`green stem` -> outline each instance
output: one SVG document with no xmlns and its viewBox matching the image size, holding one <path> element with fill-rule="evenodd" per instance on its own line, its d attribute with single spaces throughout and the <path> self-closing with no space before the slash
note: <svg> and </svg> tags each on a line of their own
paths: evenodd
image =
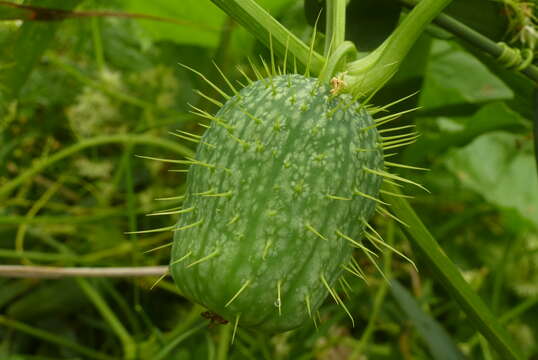
<svg viewBox="0 0 538 360">
<path fill-rule="evenodd" d="M 36 215 L 56 193 L 60 188 L 63 184 L 65 176 L 63 174 L 58 181 L 50 186 L 45 192 L 32 206 L 28 212 L 25 217 L 28 219 L 35 217 Z M 29 226 L 23 223 L 19 225 L 16 235 L 15 242 L 15 250 L 23 255 L 24 251 L 24 245 L 25 235 L 27 231 Z M 27 265 L 31 262 L 27 259 L 22 256 L 21 261 Z"/>
<path fill-rule="evenodd" d="M 355 61 L 348 64 L 345 80 L 348 85 L 348 89 L 354 96 L 371 94 L 379 89 L 395 74 L 404 58 L 425 28 L 452 0 L 422 0 L 405 18 L 388 39 L 374 51 L 364 58 Z"/>
<path fill-rule="evenodd" d="M 525 312 L 531 308 L 538 305 L 538 296 L 534 296 L 534 297 L 529 298 L 524 301 L 513 308 L 505 312 L 500 318 L 500 322 L 503 324 L 507 323 L 510 320 L 518 316 L 520 316 Z"/>
<path fill-rule="evenodd" d="M 119 207 L 117 208 L 105 208 L 103 209 L 99 208 L 90 214 L 86 214 L 80 215 L 76 214 L 70 215 L 59 215 L 55 216 L 53 215 L 49 216 L 45 215 L 32 217 L 8 215 L 9 216 L 0 216 L 0 225 L 18 225 L 22 224 L 29 225 L 44 224 L 48 225 L 53 224 L 81 224 L 95 222 L 105 219 L 109 219 L 115 217 L 121 217 L 125 215 L 125 209 Z"/>
<path fill-rule="evenodd" d="M 93 304 L 121 341 L 124 353 L 124 357 L 126 360 L 135 359 L 137 350 L 137 344 L 111 309 L 98 291 L 84 278 L 76 278 L 78 284 Z"/>
<path fill-rule="evenodd" d="M 321 70 L 325 61 L 324 57 L 311 49 L 275 19 L 265 10 L 261 7 L 253 0 L 210 0 L 236 21 L 242 25 L 254 36 L 269 48 L 271 39 L 273 49 L 278 53 L 282 55 L 289 53 L 288 58 L 295 57 L 298 62 L 308 66 L 311 73 L 318 74 Z"/>
<path fill-rule="evenodd" d="M 488 54 L 496 59 L 500 57 L 503 52 L 503 47 L 494 41 L 455 19 L 445 14 L 440 14 L 432 21 L 437 25 L 448 31 L 454 35 L 466 41 L 474 47 Z M 520 71 L 531 80 L 538 82 L 538 67 L 532 64 Z M 404 4 L 411 7 L 416 5 L 419 1 L 415 0 L 399 0 Z"/>
<path fill-rule="evenodd" d="M 377 321 L 388 290 L 389 283 L 387 281 L 383 280 L 376 294 L 372 310 L 369 317 L 368 324 L 360 339 L 354 348 L 353 352 L 349 359 L 358 359 L 360 355 L 364 352 L 370 340 L 375 329 L 375 326 Z M 384 261 L 383 270 L 387 278 L 391 279 L 392 251 L 385 251 L 383 254 Z M 390 221 L 388 226 L 387 243 L 392 246 L 394 241 L 394 222 Z"/>
<path fill-rule="evenodd" d="M 346 57 L 351 54 L 356 54 L 356 49 L 354 43 L 350 41 L 343 41 L 334 51 L 328 59 L 319 75 L 319 79 L 325 83 L 329 83 L 330 79 L 338 73 L 342 68 L 345 65 Z"/>
<path fill-rule="evenodd" d="M 185 332 L 172 340 L 157 353 L 152 359 L 157 360 L 166 359 L 170 352 L 175 349 L 178 345 L 189 337 L 193 335 L 197 332 L 208 327 L 207 322 L 201 322 L 196 326 Z"/>
<path fill-rule="evenodd" d="M 143 109 L 151 109 L 155 108 L 155 105 L 146 101 L 124 93 L 118 89 L 114 89 L 103 83 L 92 79 L 81 72 L 76 67 L 65 62 L 58 56 L 53 54 L 49 54 L 48 59 L 52 63 L 68 74 L 74 77 L 78 81 L 83 84 L 101 91 L 106 94 L 118 100 Z"/>
<path fill-rule="evenodd" d="M 186 332 L 193 327 L 195 323 L 197 323 L 201 316 L 199 315 L 207 309 L 197 304 L 193 304 L 191 308 L 188 313 L 182 316 L 182 321 L 177 324 L 172 330 L 163 335 L 166 339 L 166 343 L 170 343 Z M 201 322 L 207 326 L 208 322 Z M 167 282 L 165 281 L 161 281 L 160 284 Z M 174 285 L 173 285 L 174 289 L 178 288 Z"/>
<path fill-rule="evenodd" d="M 104 53 L 103 49 L 101 33 L 100 20 L 98 17 L 91 17 L 91 27 L 93 44 L 94 46 L 95 58 L 99 71 L 103 71 L 105 68 Z M 92 5 L 97 7 L 97 3 L 95 0 Z"/>
<path fill-rule="evenodd" d="M 233 326 L 230 324 L 226 324 L 220 328 L 219 336 L 218 341 L 218 345 L 217 360 L 226 360 L 228 359 L 228 355 L 231 336 L 231 331 Z"/>
<path fill-rule="evenodd" d="M 132 144 L 127 144 L 124 149 L 124 154 L 126 161 L 125 178 L 126 196 L 127 214 L 130 234 L 129 239 L 132 245 L 133 251 L 131 254 L 131 261 L 133 267 L 139 265 L 139 248 L 138 250 L 139 240 L 136 231 L 138 227 L 136 210 L 136 197 L 134 187 L 133 166 L 131 160 L 133 156 L 132 148 Z M 135 306 L 140 305 L 140 294 L 139 287 L 135 285 L 133 288 L 133 299 Z"/>
<path fill-rule="evenodd" d="M 346 0 L 326 0 L 326 7 L 327 11 L 326 18 L 326 33 L 324 51 L 325 57 L 330 57 L 338 47 L 339 45 L 343 43 L 345 39 L 346 13 Z"/>
<path fill-rule="evenodd" d="M 497 350 L 503 359 L 522 359 L 505 330 L 481 299 L 464 279 L 459 270 L 442 250 L 436 241 L 406 200 L 398 196 L 385 195 L 384 200 L 390 203 L 392 212 L 407 225 L 405 229 L 409 234 L 414 246 L 418 249 L 427 267 L 437 279 L 454 298 L 471 322 Z M 387 184 L 387 191 L 397 194 L 402 194 L 396 186 Z"/>
<path fill-rule="evenodd" d="M 493 287 L 491 299 L 491 305 L 492 309 L 495 313 L 499 313 L 502 297 L 507 291 L 503 291 L 505 286 L 505 276 L 507 272 L 506 266 L 514 261 L 514 253 L 520 247 L 522 243 L 523 237 L 519 237 L 514 241 L 506 241 L 505 248 L 499 260 L 498 264 L 494 267 L 493 276 Z"/>
<path fill-rule="evenodd" d="M 515 307 L 507 311 L 501 316 L 499 321 L 501 324 L 505 324 L 512 319 L 522 315 L 525 312 L 538 304 L 538 297 L 533 297 L 535 298 L 530 298 L 519 304 Z M 481 337 L 482 336 L 478 333 L 473 335 L 473 336 L 467 343 L 468 348 L 470 353 L 475 346 L 479 343 Z"/>
<path fill-rule="evenodd" d="M 83 150 L 87 148 L 113 143 L 134 144 L 146 144 L 164 148 L 181 155 L 188 156 L 193 156 L 193 152 L 186 147 L 177 143 L 159 138 L 147 135 L 117 134 L 119 135 L 109 135 L 96 137 L 81 141 L 66 148 L 56 153 L 49 157 L 43 158 L 35 162 L 33 166 L 12 180 L 0 187 L 0 199 L 6 197 L 15 188 L 46 168 L 54 163 Z"/>
<path fill-rule="evenodd" d="M 0 249 L 0 258 L 6 258 L 19 259 L 24 258 L 32 260 L 43 261 L 56 261 L 63 262 L 75 261 L 79 258 L 73 254 L 73 256 L 61 253 L 51 253 L 32 251 L 26 251 L 22 253 L 18 251 L 10 249 Z"/>
<path fill-rule="evenodd" d="M 137 313 L 144 315 L 143 309 L 141 312 L 136 310 L 141 310 L 141 306 L 138 304 L 134 305 L 134 307 L 129 303 L 121 289 L 116 289 L 115 282 L 109 280 L 105 278 L 101 278 L 98 283 L 103 289 L 106 295 L 109 295 L 121 311 L 127 320 L 127 322 L 132 330 L 133 337 L 136 338 L 142 334 L 140 321 L 136 316 Z M 140 266 L 139 269 L 151 269 L 147 267 Z"/>
<path fill-rule="evenodd" d="M 48 331 L 30 326 L 26 324 L 13 319 L 10 319 L 0 315 L 0 325 L 6 326 L 18 330 L 36 338 L 43 340 L 47 342 L 56 344 L 65 349 L 69 349 L 82 355 L 88 358 L 100 360 L 114 360 L 115 358 L 99 352 L 90 348 L 80 345 L 69 340 L 67 336 L 56 335 Z"/>
</svg>

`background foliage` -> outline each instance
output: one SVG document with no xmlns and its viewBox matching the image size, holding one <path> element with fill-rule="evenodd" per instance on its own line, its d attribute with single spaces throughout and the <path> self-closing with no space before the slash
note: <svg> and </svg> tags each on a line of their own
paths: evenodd
<svg viewBox="0 0 538 360">
<path fill-rule="evenodd" d="M 143 252 L 170 241 L 170 233 L 136 235 L 125 232 L 171 225 L 175 217 L 144 215 L 179 203 L 153 200 L 182 194 L 185 174 L 168 172 L 169 166 L 137 158 L 135 154 L 177 157 L 191 154 L 195 145 L 166 133 L 178 129 L 202 134 L 203 129 L 189 112 L 188 102 L 212 112 L 215 106 L 196 94 L 195 88 L 212 93 L 199 78 L 179 66 L 178 62 L 194 67 L 216 83 L 220 82 L 213 60 L 232 78 L 240 79 L 236 66 L 248 70 L 248 59 L 268 54 L 266 49 L 207 0 L 159 1 L 42 0 L 25 3 L 77 11 L 110 10 L 173 18 L 176 23 L 100 14 L 61 21 L 0 21 L 0 263 L 105 267 L 167 264 L 168 250 Z M 389 285 L 365 262 L 369 283 L 354 282 L 348 305 L 358 322 L 354 329 L 339 307 L 327 300 L 320 315 L 322 321 L 317 331 L 311 323 L 295 331 L 269 338 L 242 329 L 228 352 L 230 326 L 210 327 L 200 315 L 203 309 L 182 298 L 168 278 L 150 290 L 155 278 L 38 280 L 0 279 L 0 359 L 136 359 L 422 359 L 499 358 L 415 255 L 420 273 L 400 258 L 385 254 L 382 266 L 392 279 Z M 432 25 L 416 44 L 395 78 L 372 101 L 380 106 L 419 90 L 419 94 L 399 105 L 400 111 L 420 104 L 421 109 L 400 119 L 402 125 L 415 123 L 422 136 L 398 156 L 407 163 L 432 169 L 427 173 L 408 172 L 402 174 L 427 186 L 432 194 L 413 193 L 412 206 L 466 278 L 504 324 L 528 358 L 538 358 L 538 183 L 532 146 L 533 83 L 508 70 L 440 28 Z M 447 12 L 496 41 L 522 42 L 509 2 L 455 0 Z M 396 1 L 384 0 L 390 7 L 374 6 L 378 2 L 353 0 L 348 9 L 348 35 L 362 52 L 373 49 L 394 27 L 404 7 Z M 258 1 L 306 43 L 312 36 L 312 18 L 319 10 L 318 1 L 266 0 Z M 411 256 L 414 250 L 397 226 L 384 217 L 374 219 L 377 230 Z M 12 10 L 0 4 L 0 19 L 8 19 Z"/>
</svg>

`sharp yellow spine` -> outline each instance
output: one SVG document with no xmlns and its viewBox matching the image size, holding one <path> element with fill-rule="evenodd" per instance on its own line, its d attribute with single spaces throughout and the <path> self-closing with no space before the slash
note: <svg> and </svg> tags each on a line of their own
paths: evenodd
<svg viewBox="0 0 538 360">
<path fill-rule="evenodd" d="M 159 232 L 172 231 L 174 227 L 174 225 L 170 226 L 164 227 L 159 228 L 144 230 L 128 232 L 125 232 L 125 234 L 142 234 Z"/>
<path fill-rule="evenodd" d="M 313 233 L 317 236 L 323 240 L 327 241 L 328 239 L 320 233 L 308 223 L 306 223 L 305 226 L 306 229 Z"/>
<path fill-rule="evenodd" d="M 372 254 L 372 255 L 377 257 L 377 254 L 375 253 L 371 250 L 367 248 L 359 242 L 344 234 L 338 230 L 336 230 L 336 234 L 344 239 L 348 241 L 356 247 L 361 249 L 363 252 Z"/>
<path fill-rule="evenodd" d="M 208 255 L 197 260 L 193 262 L 186 266 L 188 268 L 199 264 L 209 260 L 214 257 L 220 254 L 218 249 Z"/>
<path fill-rule="evenodd" d="M 195 209 L 194 208 L 194 207 L 189 207 L 191 208 L 183 209 L 168 211 L 164 211 L 147 214 L 147 216 L 151 216 L 170 215 L 181 214 L 190 212 Z"/>
<path fill-rule="evenodd" d="M 227 94 L 212 82 L 205 76 L 200 72 L 186 65 L 180 63 L 180 65 L 189 70 L 197 75 L 215 90 L 222 96 L 227 100 L 231 97 Z"/>
<path fill-rule="evenodd" d="M 373 174 L 381 176 L 385 178 L 402 182 L 411 184 L 420 188 L 424 190 L 429 193 L 429 191 L 423 186 L 422 185 L 410 180 L 401 177 L 384 171 L 370 169 L 366 167 L 363 167 L 364 170 Z"/>
<path fill-rule="evenodd" d="M 169 270 L 168 270 L 162 275 L 151 285 L 150 290 L 153 290 L 158 284 L 160 282 L 167 276 L 169 275 Z"/>
<path fill-rule="evenodd" d="M 169 242 L 169 243 L 162 245 L 156 247 L 145 251 L 142 253 L 148 253 L 159 250 L 172 246 L 173 242 Z"/>
<path fill-rule="evenodd" d="M 186 225 L 179 227 L 174 227 L 173 230 L 174 232 L 186 230 L 191 228 L 202 224 L 203 222 L 203 218 L 194 223 Z"/>
<path fill-rule="evenodd" d="M 183 261 L 189 257 L 192 253 L 192 251 L 189 251 L 189 252 L 180 258 L 170 263 L 170 267 L 171 266 L 175 265 Z"/>
<path fill-rule="evenodd" d="M 231 299 L 225 304 L 225 307 L 227 307 L 247 288 L 251 282 L 250 278 L 249 280 L 246 280 L 239 290 L 235 293 Z"/>
</svg>

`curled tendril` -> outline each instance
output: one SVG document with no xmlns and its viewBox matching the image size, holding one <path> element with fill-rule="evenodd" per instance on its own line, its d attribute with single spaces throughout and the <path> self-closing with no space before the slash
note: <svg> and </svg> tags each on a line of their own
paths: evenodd
<svg viewBox="0 0 538 360">
<path fill-rule="evenodd" d="M 509 47 L 506 43 L 501 42 L 497 44 L 502 47 L 502 53 L 498 56 L 497 61 L 502 65 L 509 69 L 514 68 L 519 71 L 521 71 L 529 66 L 532 62 L 534 58 L 534 52 L 530 49 L 525 49 L 521 50 L 516 48 Z"/>
</svg>

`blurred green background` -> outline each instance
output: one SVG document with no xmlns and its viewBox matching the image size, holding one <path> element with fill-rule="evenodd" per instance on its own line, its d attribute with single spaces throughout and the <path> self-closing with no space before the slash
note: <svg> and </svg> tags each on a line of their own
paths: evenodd
<svg viewBox="0 0 538 360">
<path fill-rule="evenodd" d="M 241 79 L 238 67 L 249 73 L 248 60 L 269 55 L 264 47 L 208 0 L 156 1 L 133 0 L 35 0 L 24 4 L 56 9 L 74 9 L 82 15 L 62 20 L 51 18 L 31 22 L 31 12 L 0 4 L 0 264 L 103 267 L 167 265 L 169 249 L 144 252 L 171 241 L 171 233 L 129 234 L 125 232 L 170 226 L 176 217 L 145 215 L 182 204 L 154 199 L 182 195 L 186 174 L 170 172 L 170 165 L 141 159 L 134 155 L 180 158 L 193 153 L 196 145 L 168 134 L 176 129 L 202 135 L 201 120 L 189 113 L 189 103 L 212 112 L 217 107 L 196 93 L 196 89 L 217 97 L 213 89 L 178 63 L 194 67 L 218 85 L 223 85 L 213 61 L 232 79 Z M 340 308 L 328 299 L 320 313 L 321 325 L 308 324 L 295 331 L 270 337 L 240 329 L 229 350 L 230 326 L 212 326 L 199 314 L 205 310 L 183 298 L 168 277 L 149 290 L 157 278 L 117 279 L 60 279 L 52 280 L 0 278 L 0 359 L 401 359 L 498 359 L 488 344 L 476 331 L 441 286 L 434 282 L 398 225 L 380 216 L 373 221 L 378 231 L 418 262 L 418 273 L 403 259 L 384 254 L 383 268 L 392 279 L 392 288 L 367 261 L 358 260 L 369 276 L 368 284 L 354 280 L 347 304 L 357 321 L 355 329 Z M 405 189 L 415 197 L 410 202 L 444 250 L 509 331 L 521 350 L 531 359 L 538 359 L 538 183 L 532 146 L 533 83 L 514 72 L 505 69 L 440 28 L 432 25 L 416 44 L 397 75 L 372 101 L 380 106 L 419 90 L 419 94 L 398 105 L 397 111 L 419 105 L 421 109 L 401 118 L 399 125 L 415 123 L 422 136 L 398 155 L 407 164 L 430 168 L 429 172 L 401 171 L 403 175 L 427 186 L 432 194 Z M 405 9 L 396 1 L 353 0 L 348 7 L 348 39 L 355 40 L 360 51 L 373 50 L 392 30 Z M 447 12 L 497 41 L 519 40 L 511 27 L 515 19 L 501 1 L 455 0 Z M 306 43 L 311 40 L 313 16 L 320 10 L 318 1 L 260 0 L 261 4 Z M 156 17 L 143 20 L 142 14 Z"/>
</svg>

